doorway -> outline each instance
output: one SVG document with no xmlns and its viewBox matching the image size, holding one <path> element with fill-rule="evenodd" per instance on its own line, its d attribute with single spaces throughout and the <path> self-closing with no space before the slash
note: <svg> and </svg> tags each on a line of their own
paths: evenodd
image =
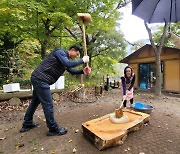
<svg viewBox="0 0 180 154">
<path fill-rule="evenodd" d="M 140 89 L 150 89 L 154 87 L 155 86 L 156 78 L 156 72 L 155 63 L 143 63 L 139 64 L 139 85 Z M 162 88 L 163 86 L 163 67 L 164 69 L 163 64 L 163 62 L 161 62 L 161 66 L 162 80 L 161 79 L 162 83 Z"/>
</svg>

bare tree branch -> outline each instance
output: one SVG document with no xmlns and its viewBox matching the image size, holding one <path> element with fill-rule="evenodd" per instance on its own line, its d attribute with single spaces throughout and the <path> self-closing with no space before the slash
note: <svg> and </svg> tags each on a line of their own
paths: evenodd
<svg viewBox="0 0 180 154">
<path fill-rule="evenodd" d="M 78 39 L 75 34 L 73 34 L 69 28 L 65 27 L 66 30 L 70 33 L 72 37 L 76 40 Z"/>
<path fill-rule="evenodd" d="M 120 8 L 124 7 L 132 1 L 130 0 L 120 0 L 120 1 L 117 6 L 116 9 L 120 9 Z"/>
<path fill-rule="evenodd" d="M 129 45 L 141 47 L 138 43 L 132 43 L 125 39 L 125 40 Z"/>
<path fill-rule="evenodd" d="M 163 28 L 163 33 L 160 40 L 160 46 L 162 47 L 164 45 L 164 41 L 166 37 L 166 33 L 168 28 L 168 25 L 166 21 L 165 20 L 164 30 Z"/>
<path fill-rule="evenodd" d="M 144 20 L 144 24 L 148 33 L 151 44 L 153 48 L 156 49 L 156 47 L 154 41 L 152 37 L 151 29 L 150 29 L 145 21 Z M 156 51 L 157 50 L 155 50 L 155 51 Z"/>
<path fill-rule="evenodd" d="M 105 48 L 100 50 L 98 50 L 96 54 L 92 55 L 92 57 L 95 57 L 101 55 L 105 55 L 105 53 L 102 54 L 102 52 L 107 50 L 108 49 L 110 48 L 108 47 Z"/>
</svg>

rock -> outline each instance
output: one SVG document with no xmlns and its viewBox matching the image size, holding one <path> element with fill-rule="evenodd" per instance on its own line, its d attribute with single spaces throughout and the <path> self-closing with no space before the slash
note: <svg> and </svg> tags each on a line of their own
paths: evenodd
<svg viewBox="0 0 180 154">
<path fill-rule="evenodd" d="M 14 97 L 10 99 L 9 102 L 11 106 L 15 106 L 20 104 L 21 102 L 21 100 L 19 98 L 15 97 Z"/>
</svg>

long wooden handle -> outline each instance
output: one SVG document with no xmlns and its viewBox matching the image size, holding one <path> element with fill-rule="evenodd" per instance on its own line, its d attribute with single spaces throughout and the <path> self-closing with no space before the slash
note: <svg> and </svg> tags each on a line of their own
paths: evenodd
<svg viewBox="0 0 180 154">
<path fill-rule="evenodd" d="M 121 103 L 120 106 L 120 110 L 122 108 L 123 104 L 123 103 L 125 100 L 125 98 L 124 98 Z"/>
<path fill-rule="evenodd" d="M 87 56 L 87 51 L 86 42 L 85 29 L 84 23 L 82 23 L 82 31 L 83 35 L 84 49 L 84 56 Z M 86 63 L 86 66 L 88 66 L 88 63 Z"/>
</svg>

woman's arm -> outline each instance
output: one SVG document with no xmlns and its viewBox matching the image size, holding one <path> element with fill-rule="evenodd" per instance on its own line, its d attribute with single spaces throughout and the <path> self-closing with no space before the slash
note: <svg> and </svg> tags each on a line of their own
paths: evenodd
<svg viewBox="0 0 180 154">
<path fill-rule="evenodd" d="M 126 95 L 126 87 L 125 78 L 123 77 L 121 77 L 122 84 L 123 90 L 123 95 Z"/>
<path fill-rule="evenodd" d="M 130 91 L 134 85 L 135 81 L 135 77 L 136 79 L 135 75 L 134 73 L 133 78 L 131 82 L 130 87 L 127 89 Z"/>
</svg>

